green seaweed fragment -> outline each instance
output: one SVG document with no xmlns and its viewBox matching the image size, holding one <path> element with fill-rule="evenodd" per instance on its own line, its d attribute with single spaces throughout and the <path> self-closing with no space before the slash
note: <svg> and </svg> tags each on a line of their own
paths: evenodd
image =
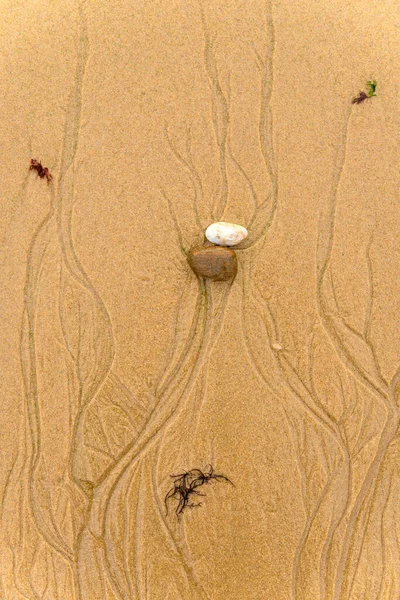
<svg viewBox="0 0 400 600">
<path fill-rule="evenodd" d="M 359 92 L 358 96 L 357 96 L 352 99 L 352 103 L 355 104 L 359 104 L 365 101 L 365 100 L 374 96 L 376 96 L 376 93 L 377 81 L 375 80 L 371 81 L 367 81 L 366 86 L 369 92 L 361 91 Z"/>
<path fill-rule="evenodd" d="M 368 81 L 366 85 L 367 85 L 368 91 L 368 97 L 376 96 L 376 93 L 377 81 L 375 80 L 371 81 Z"/>
</svg>

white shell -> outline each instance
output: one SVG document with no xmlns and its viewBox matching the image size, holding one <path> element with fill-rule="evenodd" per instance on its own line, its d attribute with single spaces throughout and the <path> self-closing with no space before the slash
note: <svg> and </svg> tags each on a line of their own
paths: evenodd
<svg viewBox="0 0 400 600">
<path fill-rule="evenodd" d="M 282 345 L 276 342 L 274 344 L 273 342 L 271 347 L 275 350 L 280 351 L 278 350 L 282 350 Z"/>
<path fill-rule="evenodd" d="M 207 228 L 205 233 L 207 240 L 217 245 L 224 246 L 234 246 L 238 244 L 248 236 L 248 232 L 246 228 L 240 225 L 226 222 L 217 222 L 212 224 Z"/>
</svg>

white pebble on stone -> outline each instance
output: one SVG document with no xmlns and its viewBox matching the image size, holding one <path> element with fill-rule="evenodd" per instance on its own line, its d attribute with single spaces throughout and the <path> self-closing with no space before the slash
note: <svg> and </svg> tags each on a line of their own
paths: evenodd
<svg viewBox="0 0 400 600">
<path fill-rule="evenodd" d="M 248 236 L 248 232 L 246 228 L 240 225 L 226 222 L 217 222 L 212 224 L 207 228 L 205 234 L 208 241 L 220 246 L 236 246 Z"/>
</svg>

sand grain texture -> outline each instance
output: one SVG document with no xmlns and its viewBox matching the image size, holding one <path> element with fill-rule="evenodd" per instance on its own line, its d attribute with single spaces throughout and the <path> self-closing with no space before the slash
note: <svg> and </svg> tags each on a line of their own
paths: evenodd
<svg viewBox="0 0 400 600">
<path fill-rule="evenodd" d="M 398 600 L 400 594 L 399 465 L 400 324 L 399 171 L 400 4 L 390 1 L 233 1 L 2 1 L 0 8 L 2 140 L 0 227 L 1 338 L 0 599 L 11 600 Z M 221 220 L 245 225 L 250 236 L 235 250 L 239 269 L 234 280 L 217 281 L 195 276 L 186 259 L 190 250 L 203 244 L 205 227 Z M 211 466 L 234 483 L 208 482 L 201 489 L 200 505 L 177 514 L 171 502 L 167 515 L 164 500 L 173 483 L 170 475 Z M 377 80 L 376 97 L 352 103 L 369 80 Z M 54 176 L 49 184 L 28 167 L 34 157 Z"/>
</svg>

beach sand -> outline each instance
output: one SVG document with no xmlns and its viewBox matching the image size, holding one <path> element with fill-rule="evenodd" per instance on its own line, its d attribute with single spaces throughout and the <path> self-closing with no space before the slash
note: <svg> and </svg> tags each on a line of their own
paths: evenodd
<svg viewBox="0 0 400 600">
<path fill-rule="evenodd" d="M 391 0 L 215 1 L 152 0 L 4 1 L 0 4 L 1 86 L 0 314 L 1 458 L 0 598 L 10 600 L 398 600 L 400 593 L 399 458 L 400 331 L 399 160 L 400 4 Z M 187 262 L 187 252 L 203 243 L 206 226 L 220 220 L 245 225 L 250 235 L 236 250 L 238 272 L 233 282 L 198 279 Z M 183 508 L 172 476 L 194 471 L 228 478 L 205 479 Z M 50 182 L 28 167 L 34 157 L 53 175 Z M 376 94 L 357 104 L 355 98 L 375 80 Z"/>
</svg>

